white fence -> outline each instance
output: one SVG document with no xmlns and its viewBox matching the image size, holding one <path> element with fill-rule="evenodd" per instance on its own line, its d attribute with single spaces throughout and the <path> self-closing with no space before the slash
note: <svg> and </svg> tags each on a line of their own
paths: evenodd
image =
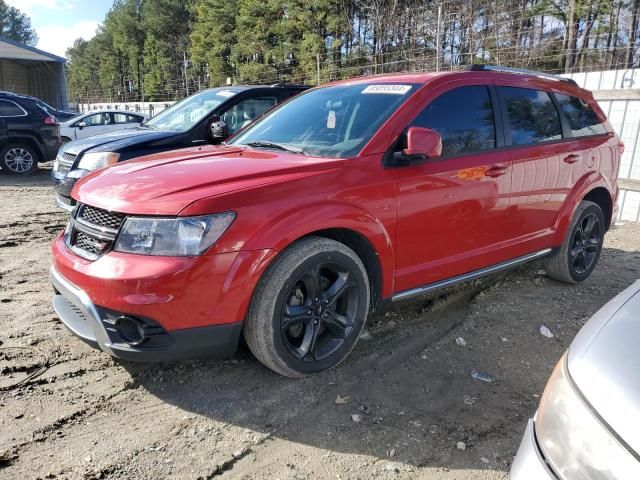
<svg viewBox="0 0 640 480">
<path fill-rule="evenodd" d="M 138 102 L 116 103 L 93 103 L 89 104 L 83 103 L 77 105 L 78 110 L 83 113 L 92 111 L 96 111 L 108 109 L 116 109 L 128 111 L 144 113 L 152 117 L 175 103 L 174 101 L 168 101 L 164 102 Z"/>
<path fill-rule="evenodd" d="M 640 73 L 640 69 L 627 69 L 571 74 L 566 76 L 572 78 L 582 87 L 593 91 L 595 97 L 611 123 L 625 145 L 625 151 L 622 157 L 619 175 L 620 183 L 622 187 L 619 199 L 619 220 L 640 221 Z"/>
</svg>

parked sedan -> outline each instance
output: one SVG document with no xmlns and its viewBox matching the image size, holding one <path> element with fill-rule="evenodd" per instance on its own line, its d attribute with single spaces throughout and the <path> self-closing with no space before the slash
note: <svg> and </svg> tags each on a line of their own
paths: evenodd
<svg viewBox="0 0 640 480">
<path fill-rule="evenodd" d="M 548 382 L 535 418 L 530 420 L 511 471 L 511 480 L 621 480 L 640 479 L 640 374 L 640 351 L 637 346 L 640 333 L 640 281 L 637 281 L 607 304 L 583 327 L 553 372 Z"/>
<path fill-rule="evenodd" d="M 114 131 L 139 127 L 148 117 L 148 115 L 134 112 L 115 110 L 104 110 L 81 114 L 74 117 L 61 123 L 60 128 L 60 134 L 64 142 L 68 142 L 74 140 Z"/>
</svg>

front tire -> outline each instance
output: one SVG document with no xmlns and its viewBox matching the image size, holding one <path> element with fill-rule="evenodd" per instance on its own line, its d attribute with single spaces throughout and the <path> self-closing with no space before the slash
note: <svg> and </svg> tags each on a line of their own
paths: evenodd
<svg viewBox="0 0 640 480">
<path fill-rule="evenodd" d="M 550 277 L 559 281 L 572 284 L 580 283 L 588 278 L 595 268 L 600 256 L 603 244 L 606 227 L 604 215 L 601 208 L 594 202 L 582 200 L 575 212 L 564 242 L 558 252 L 544 261 L 545 269 Z"/>
<path fill-rule="evenodd" d="M 336 366 L 348 356 L 359 337 L 366 321 L 370 296 L 368 277 L 364 265 L 355 252 L 343 244 L 323 237 L 308 237 L 295 243 L 282 252 L 269 267 L 260 280 L 253 296 L 244 326 L 244 336 L 251 351 L 264 365 L 283 376 L 298 378 L 318 373 Z"/>
<path fill-rule="evenodd" d="M 32 147 L 21 144 L 11 144 L 0 151 L 0 166 L 4 172 L 16 175 L 28 175 L 34 172 L 38 167 L 38 155 Z"/>
</svg>

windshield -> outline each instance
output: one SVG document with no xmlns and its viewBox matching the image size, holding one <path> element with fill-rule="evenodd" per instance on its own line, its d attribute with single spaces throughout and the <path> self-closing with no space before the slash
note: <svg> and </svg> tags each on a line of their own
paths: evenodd
<svg viewBox="0 0 640 480">
<path fill-rule="evenodd" d="M 75 122 L 79 120 L 86 115 L 85 113 L 81 113 L 79 114 L 64 120 L 63 124 L 70 124 Z"/>
<path fill-rule="evenodd" d="M 228 89 L 212 89 L 197 93 L 173 105 L 160 113 L 145 123 L 144 125 L 152 128 L 180 132 L 187 131 L 207 116 L 216 108 L 225 101 L 234 96 L 238 92 Z"/>
<path fill-rule="evenodd" d="M 256 148 L 272 148 L 285 149 L 315 156 L 336 158 L 343 158 L 357 154 L 369 140 L 388 117 L 405 101 L 415 88 L 414 84 L 359 84 L 331 86 L 310 91 L 297 97 L 273 111 L 229 142 L 234 145 L 246 145 Z"/>
</svg>

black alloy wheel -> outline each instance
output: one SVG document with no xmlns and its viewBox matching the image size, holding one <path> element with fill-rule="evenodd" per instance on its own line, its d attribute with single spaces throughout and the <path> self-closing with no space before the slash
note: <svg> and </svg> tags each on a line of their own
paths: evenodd
<svg viewBox="0 0 640 480">
<path fill-rule="evenodd" d="M 346 245 L 335 240 L 323 237 L 309 236 L 295 242 L 280 253 L 263 274 L 255 289 L 245 320 L 243 333 L 250 350 L 267 367 L 282 375 L 297 378 L 322 372 L 338 365 L 346 358 L 354 347 L 364 327 L 369 309 L 370 294 L 368 274 L 360 257 Z"/>
<path fill-rule="evenodd" d="M 595 213 L 591 213 L 585 215 L 574 231 L 573 238 L 570 251 L 571 263 L 576 273 L 583 275 L 591 269 L 598 258 L 603 239 L 603 231 L 602 226 L 598 217 Z"/>
<path fill-rule="evenodd" d="M 282 306 L 280 327 L 283 341 L 287 349 L 295 358 L 305 361 L 317 361 L 328 357 L 341 347 L 350 335 L 356 323 L 355 317 L 357 313 L 358 296 L 355 289 L 356 285 L 350 278 L 350 272 L 344 266 L 334 262 L 323 262 L 309 268 L 296 280 L 286 296 L 285 304 Z"/>
</svg>

